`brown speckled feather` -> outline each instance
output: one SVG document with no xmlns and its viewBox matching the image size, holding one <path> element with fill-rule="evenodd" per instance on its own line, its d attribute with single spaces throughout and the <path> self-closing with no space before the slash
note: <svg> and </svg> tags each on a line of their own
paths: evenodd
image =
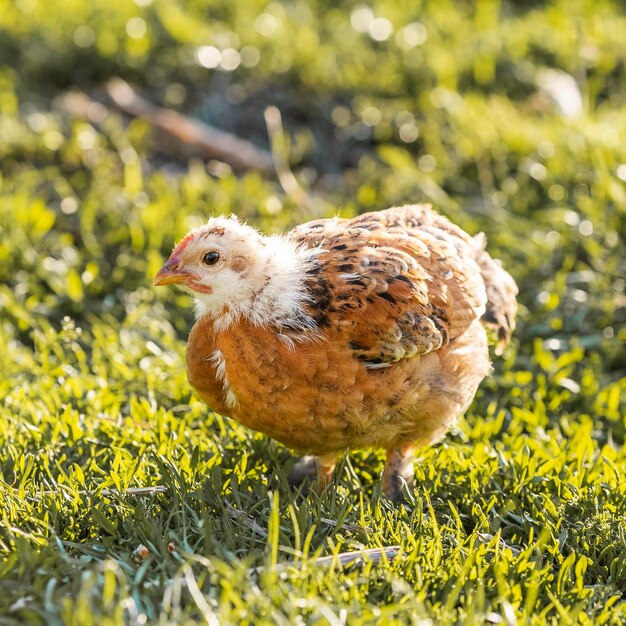
<svg viewBox="0 0 626 626">
<path fill-rule="evenodd" d="M 465 233 L 431 210 L 428 206 L 419 205 L 366 214 L 352 220 L 321 220 L 302 225 L 292 231 L 292 235 L 300 244 L 321 247 L 318 263 L 308 280 L 309 289 L 315 295 L 309 311 L 322 327 L 329 325 L 341 325 L 352 345 L 355 356 L 373 366 L 384 366 L 396 361 L 437 350 L 461 334 L 485 312 L 487 295 L 480 268 L 475 259 L 476 242 Z"/>
</svg>

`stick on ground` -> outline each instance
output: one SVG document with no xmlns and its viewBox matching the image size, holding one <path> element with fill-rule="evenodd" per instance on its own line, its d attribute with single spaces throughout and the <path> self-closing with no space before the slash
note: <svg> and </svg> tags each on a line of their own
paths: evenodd
<svg viewBox="0 0 626 626">
<path fill-rule="evenodd" d="M 117 78 L 106 83 L 106 92 L 117 108 L 130 115 L 146 119 L 156 128 L 170 137 L 196 149 L 200 155 L 206 158 L 214 158 L 227 163 L 237 170 L 258 170 L 265 173 L 273 171 L 273 161 L 269 153 L 255 146 L 250 142 L 177 112 L 156 106 L 140 96 L 130 85 L 121 79 Z"/>
</svg>

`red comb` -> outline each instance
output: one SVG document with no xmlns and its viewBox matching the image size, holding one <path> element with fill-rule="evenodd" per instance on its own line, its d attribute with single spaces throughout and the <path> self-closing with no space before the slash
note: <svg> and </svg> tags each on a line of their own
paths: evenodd
<svg viewBox="0 0 626 626">
<path fill-rule="evenodd" d="M 177 256 L 181 254 L 185 248 L 195 236 L 194 231 L 190 231 L 174 248 L 172 252 L 171 256 Z"/>
</svg>

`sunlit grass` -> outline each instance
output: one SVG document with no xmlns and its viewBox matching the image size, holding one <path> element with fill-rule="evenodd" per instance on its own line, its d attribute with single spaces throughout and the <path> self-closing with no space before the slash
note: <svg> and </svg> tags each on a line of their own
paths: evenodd
<svg viewBox="0 0 626 626">
<path fill-rule="evenodd" d="M 622 624 L 626 619 L 626 358 L 626 152 L 623 8 L 613 2 L 383 2 L 372 5 L 305 3 L 71 1 L 18 3 L 0 0 L 0 345 L 5 353 L 0 361 L 0 622 L 8 624 L 280 624 Z M 194 313 L 186 295 L 152 289 L 150 280 L 179 237 L 211 214 L 234 212 L 268 231 L 282 230 L 312 214 L 287 198 L 277 183 L 250 172 L 237 177 L 196 160 L 170 156 L 145 122 L 110 114 L 97 126 L 62 115 L 54 99 L 71 86 L 92 92 L 97 83 L 116 74 L 133 81 L 155 102 L 181 110 L 264 144 L 263 106 L 275 103 L 283 112 L 294 172 L 324 214 L 351 214 L 406 202 L 429 201 L 470 232 L 481 232 L 520 286 L 520 328 L 466 415 L 443 443 L 419 455 L 413 500 L 399 509 L 382 500 L 378 478 L 384 461 L 379 451 L 355 451 L 342 463 L 333 489 L 322 497 L 299 498 L 286 483 L 287 450 L 210 411 L 192 395 L 184 370 L 185 339 Z M 567 118 L 537 78 L 549 67 L 573 76 L 580 91 L 579 114 Z M 400 545 L 396 559 L 345 567 L 316 565 L 316 559 L 348 551 Z M 208 46 L 240 54 L 237 68 L 209 69 L 216 54 Z M 162 486 L 151 494 L 133 494 L 133 489 Z"/>
</svg>

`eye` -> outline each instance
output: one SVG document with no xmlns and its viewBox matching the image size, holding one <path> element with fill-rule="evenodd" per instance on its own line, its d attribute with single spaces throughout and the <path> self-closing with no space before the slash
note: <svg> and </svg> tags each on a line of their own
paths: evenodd
<svg viewBox="0 0 626 626">
<path fill-rule="evenodd" d="M 204 263 L 208 265 L 214 265 L 219 261 L 220 257 L 219 253 L 215 252 L 216 251 L 211 251 L 204 255 L 203 260 Z"/>
</svg>

